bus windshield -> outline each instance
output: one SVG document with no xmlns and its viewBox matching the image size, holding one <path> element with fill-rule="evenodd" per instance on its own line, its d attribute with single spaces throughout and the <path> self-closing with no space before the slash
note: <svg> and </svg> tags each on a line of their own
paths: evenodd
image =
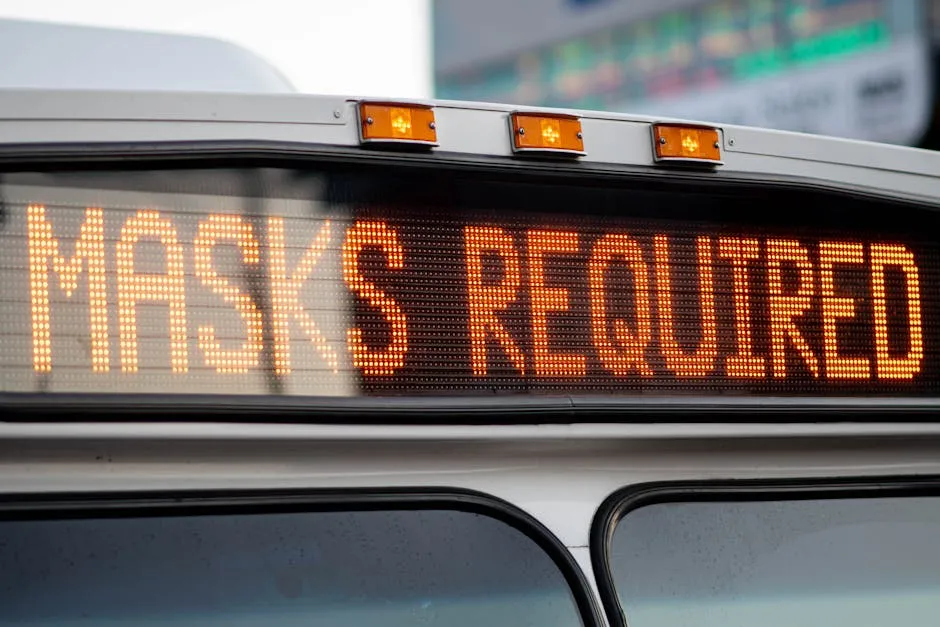
<svg viewBox="0 0 940 627">
<path fill-rule="evenodd" d="M 936 565 L 940 527 L 940 500 L 930 497 L 879 498 L 693 502 L 660 503 L 642 507 L 627 514 L 614 530 L 608 552 L 612 576 L 629 625 L 639 627 L 746 624 L 823 626 L 835 623 L 871 626 L 888 623 L 922 627 L 932 624 L 938 608 L 937 593 L 940 581 Z"/>
<path fill-rule="evenodd" d="M 583 624 L 565 577 L 547 553 L 521 531 L 486 515 L 440 509 L 351 511 L 259 511 L 253 506 L 224 511 L 144 513 L 125 503 L 116 517 L 115 510 L 66 519 L 8 519 L 0 521 L 0 598 L 5 620 L 19 625 L 46 626 L 123 624 L 138 626 L 361 625 L 369 627 L 421 625 L 470 627 L 475 625 L 577 627 Z"/>
</svg>

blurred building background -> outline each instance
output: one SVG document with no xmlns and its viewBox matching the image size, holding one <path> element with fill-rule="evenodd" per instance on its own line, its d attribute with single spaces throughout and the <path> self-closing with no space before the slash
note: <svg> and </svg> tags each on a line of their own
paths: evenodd
<svg viewBox="0 0 940 627">
<path fill-rule="evenodd" d="M 114 0 L 0 0 L 0 87 L 68 86 L 72 87 L 279 91 L 401 98 L 432 97 L 629 112 L 820 133 L 940 149 L 940 0 L 397 0 L 305 0 L 163 0 L 142 12 L 136 4 Z"/>
<path fill-rule="evenodd" d="M 471 0 L 433 0 L 432 24 L 435 97 L 628 112 L 742 124 L 936 148 L 939 116 L 936 84 L 940 84 L 940 0 Z"/>
</svg>

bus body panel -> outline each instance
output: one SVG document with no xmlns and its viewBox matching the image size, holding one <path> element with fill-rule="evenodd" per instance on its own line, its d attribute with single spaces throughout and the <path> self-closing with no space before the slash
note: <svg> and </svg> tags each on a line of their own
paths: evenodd
<svg viewBox="0 0 940 627">
<path fill-rule="evenodd" d="M 0 491 L 9 494 L 147 492 L 242 490 L 295 490 L 428 487 L 465 489 L 483 492 L 509 501 L 542 521 L 569 547 L 587 546 L 591 521 L 604 499 L 623 486 L 668 481 L 783 479 L 833 479 L 897 476 L 940 475 L 940 426 L 933 424 L 764 425 L 760 424 L 580 425 L 445 427 L 307 425 L 135 424 L 80 423 L 76 424 L 3 424 L 0 429 Z"/>
<path fill-rule="evenodd" d="M 0 146 L 10 150 L 50 145 L 81 144 L 85 146 L 116 144 L 148 144 L 147 150 L 158 149 L 160 143 L 196 144 L 211 142 L 258 147 L 267 143 L 269 150 L 289 143 L 293 149 L 313 151 L 359 147 L 357 100 L 349 98 L 285 95 L 179 94 L 135 92 L 93 92 L 42 90 L 0 90 Z M 711 171 L 696 171 L 697 176 L 756 177 L 760 180 L 788 178 L 893 196 L 935 200 L 940 197 L 940 153 L 913 148 L 755 128 L 719 126 L 724 164 Z M 565 171 L 577 172 L 583 169 L 637 167 L 666 176 L 680 176 L 676 169 L 654 166 L 651 124 L 662 119 L 609 113 L 563 111 L 582 116 L 586 154 L 575 162 L 554 164 Z M 439 101 L 435 106 L 439 146 L 430 152 L 434 158 L 473 162 L 512 157 L 508 119 L 512 106 Z M 400 150 L 369 151 L 372 156 L 400 157 Z M 513 159 L 520 164 L 544 164 L 539 160 Z"/>
</svg>

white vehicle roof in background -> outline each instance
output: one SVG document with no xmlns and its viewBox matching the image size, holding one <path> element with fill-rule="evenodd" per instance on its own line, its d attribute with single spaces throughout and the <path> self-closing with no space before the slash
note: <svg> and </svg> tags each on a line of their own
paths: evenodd
<svg viewBox="0 0 940 627">
<path fill-rule="evenodd" d="M 271 64 L 249 51 L 231 43 L 207 37 L 6 19 L 0 19 L 0 88 L 187 91 L 265 93 L 290 93 L 295 91 L 289 81 Z"/>
</svg>

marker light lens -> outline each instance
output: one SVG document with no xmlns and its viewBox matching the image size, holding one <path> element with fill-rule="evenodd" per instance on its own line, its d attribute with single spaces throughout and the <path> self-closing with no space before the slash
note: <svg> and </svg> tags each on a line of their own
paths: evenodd
<svg viewBox="0 0 940 627">
<path fill-rule="evenodd" d="M 436 124 L 433 107 L 409 104 L 373 103 L 359 103 L 361 137 L 362 143 L 375 142 L 401 142 L 437 146 Z"/>
<path fill-rule="evenodd" d="M 585 154 L 584 149 L 582 129 L 580 118 L 573 116 L 524 113 L 511 113 L 511 128 L 513 140 L 513 151 L 518 152 L 538 151 L 536 152 L 567 154 L 576 156 Z"/>
<path fill-rule="evenodd" d="M 664 124 L 655 124 L 653 128 L 654 148 L 657 161 L 683 161 L 721 163 L 720 139 L 718 130 L 714 128 Z"/>
</svg>

